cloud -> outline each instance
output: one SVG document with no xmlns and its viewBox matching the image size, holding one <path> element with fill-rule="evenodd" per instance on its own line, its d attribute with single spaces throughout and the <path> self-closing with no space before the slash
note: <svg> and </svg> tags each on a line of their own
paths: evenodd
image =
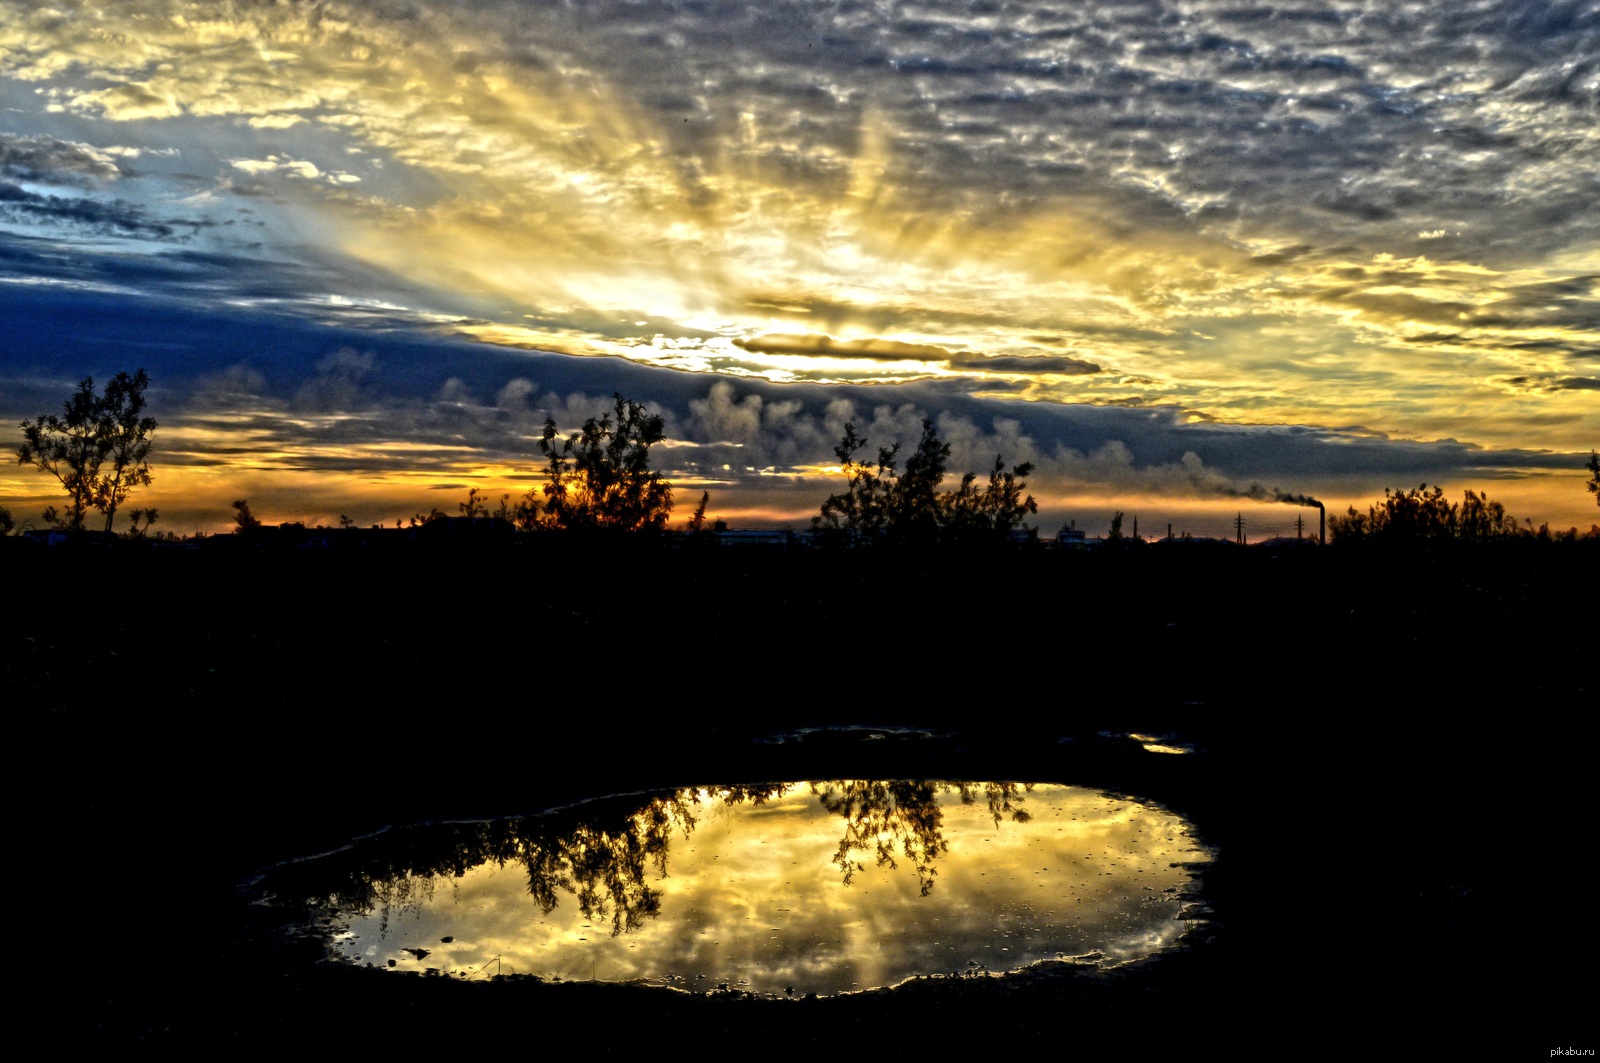
<svg viewBox="0 0 1600 1063">
<path fill-rule="evenodd" d="M 761 336 L 734 340 L 737 346 L 756 353 L 787 354 L 844 358 L 869 358 L 887 360 L 949 361 L 952 353 L 937 346 L 877 338 L 850 340 L 836 340 L 827 335 L 805 334 L 769 334 Z"/>
<path fill-rule="evenodd" d="M 374 353 L 346 347 L 332 352 L 317 363 L 316 374 L 299 388 L 295 398 L 295 406 L 308 411 L 325 412 L 358 412 L 370 405 L 364 386 L 377 365 Z"/>
<path fill-rule="evenodd" d="M 1285 9 L 1269 20 L 1231 3 L 1193 4 L 1178 21 L 1131 17 L 1113 4 L 1069 12 L 1023 3 L 999 35 L 982 14 L 955 3 L 930 5 L 927 19 L 852 17 L 794 2 L 734 20 L 687 4 L 600 3 L 535 11 L 493 2 L 402 18 L 400 5 L 380 2 L 345 11 L 334 24 L 292 6 L 180 24 L 160 2 L 107 8 L 93 30 L 20 9 L 5 51 L 6 68 L 30 79 L 57 78 L 65 105 L 118 120 L 235 114 L 261 132 L 333 121 L 405 163 L 485 176 L 542 169 L 537 152 L 561 147 L 546 135 L 588 116 L 590 149 L 610 152 L 612 137 L 648 132 L 663 148 L 659 173 L 631 175 L 603 165 L 593 172 L 624 199 L 648 194 L 657 179 L 712 210 L 736 197 L 718 157 L 791 191 L 807 180 L 833 191 L 851 188 L 887 208 L 950 207 L 954 219 L 1038 208 L 1059 191 L 1135 228 L 1185 229 L 1200 216 L 1265 233 L 1324 208 L 1409 243 L 1424 233 L 1492 220 L 1496 209 L 1529 207 L 1549 192 L 1572 204 L 1581 188 L 1547 165 L 1558 143 L 1570 165 L 1596 150 L 1592 138 L 1571 138 L 1565 118 L 1593 90 L 1584 20 L 1550 20 L 1533 29 L 1516 4 L 1353 14 L 1319 5 Z M 557 79 L 608 101 L 608 113 L 582 115 Z M 84 72 L 114 84 L 97 89 L 65 80 L 69 54 Z M 1533 238 L 1563 241 L 1586 222 L 1569 214 L 1568 224 Z M 426 60 L 441 40 L 451 45 L 451 64 Z M 1003 188 L 1003 196 L 976 199 L 978 188 Z M 862 137 L 872 121 L 885 133 Z"/>
<path fill-rule="evenodd" d="M 111 154 L 80 142 L 63 141 L 51 136 L 24 136 L 0 133 L 0 176 L 11 181 L 61 185 L 84 188 L 117 179 L 121 174 Z"/>
<path fill-rule="evenodd" d="M 305 123 L 309 120 L 304 116 L 299 114 L 271 114 L 252 117 L 247 122 L 254 129 L 288 129 Z"/>
<path fill-rule="evenodd" d="M 295 160 L 275 155 L 263 160 L 239 159 L 231 161 L 234 167 L 254 176 L 265 174 L 278 174 L 309 179 L 317 178 L 322 175 L 316 165 L 307 161 Z"/>
<path fill-rule="evenodd" d="M 121 200 L 99 200 L 83 197 L 66 197 L 32 193 L 11 182 L 0 181 L 0 218 L 13 223 L 66 226 L 97 234 L 169 239 L 179 234 L 177 224 L 149 219 L 141 206 Z"/>
<path fill-rule="evenodd" d="M 1034 355 L 1000 356 L 964 353 L 950 357 L 951 365 L 964 369 L 998 373 L 1014 373 L 1027 375 L 1054 374 L 1070 376 L 1094 374 L 1104 372 L 1101 366 L 1093 362 L 1069 356 L 1042 354 Z"/>
<path fill-rule="evenodd" d="M 174 299 L 205 317 L 208 303 L 284 315 L 328 340 L 256 365 L 274 403 L 325 394 L 318 360 L 343 347 L 376 355 L 353 393 L 381 416 L 431 416 L 396 428 L 330 420 L 320 431 L 427 431 L 491 448 L 521 424 L 497 397 L 517 379 L 541 382 L 519 402 L 612 391 L 589 373 L 648 383 L 685 430 L 685 461 L 744 453 L 753 468 L 797 468 L 828 457 L 827 404 L 845 400 L 863 417 L 906 405 L 981 425 L 971 451 L 1029 440 L 1040 460 L 1114 471 L 1113 441 L 1128 447 L 1130 475 L 1182 484 L 1184 453 L 1246 487 L 1295 455 L 1448 462 L 1586 447 L 1600 316 L 1593 252 L 1600 238 L 1592 175 L 1600 170 L 1593 16 L 1582 4 L 1484 3 L 1358 7 L 1300 0 L 1269 6 L 1201 0 L 1153 16 L 1148 3 L 1010 4 L 1004 15 L 954 0 L 932 0 L 915 10 L 779 1 L 736 12 L 683 2 L 275 4 L 200 11 L 172 0 L 81 5 L 74 19 L 19 0 L 0 0 L 0 83 L 11 110 L 0 143 L 0 276 L 16 282 L 130 291 L 135 308 Z M 385 329 L 472 330 L 523 349 L 453 346 L 443 375 L 370 340 Z M 707 373 L 740 378 L 727 404 L 692 413 L 689 398 L 711 402 Z M 1341 444 L 1286 443 L 1273 425 L 1301 425 Z M 1351 447 L 1342 427 L 1359 423 L 1385 442 Z M 574 367 L 536 354 L 549 347 L 595 362 Z M 648 365 L 696 375 L 693 393 Z M 450 376 L 463 388 L 452 407 L 439 390 Z M 821 379 L 840 386 L 825 403 L 809 387 Z"/>
<path fill-rule="evenodd" d="M 311 162 L 273 154 L 265 159 L 235 159 L 230 163 L 234 168 L 254 177 L 274 176 L 293 179 L 324 182 L 336 185 L 354 184 L 361 181 L 360 176 L 340 170 L 324 172 Z"/>
<path fill-rule="evenodd" d="M 684 434 L 697 444 L 693 468 L 710 473 L 772 470 L 789 472 L 807 464 L 828 460 L 833 445 L 843 433 L 844 420 L 850 415 L 843 406 L 829 405 L 820 412 L 809 411 L 800 399 L 777 399 L 754 391 L 739 395 L 731 382 L 713 382 L 703 397 L 689 399 Z"/>
<path fill-rule="evenodd" d="M 1556 376 L 1547 374 L 1542 376 L 1518 376 L 1506 378 L 1505 382 L 1514 388 L 1530 390 L 1561 391 L 1579 391 L 1600 390 L 1600 377 L 1586 376 Z"/>
<path fill-rule="evenodd" d="M 1079 484 L 1112 491 L 1136 491 L 1158 494 L 1198 497 L 1237 497 L 1247 494 L 1234 480 L 1211 468 L 1193 451 L 1185 451 L 1177 461 L 1140 464 L 1123 440 L 1113 439 L 1087 453 L 1070 448 L 1058 448 L 1052 456 L 1052 463 L 1059 474 Z"/>
<path fill-rule="evenodd" d="M 71 107 L 75 110 L 91 113 L 113 121 L 129 121 L 175 117 L 183 113 L 184 109 L 173 93 L 143 82 L 130 82 L 109 88 L 78 93 L 72 97 Z"/>
</svg>

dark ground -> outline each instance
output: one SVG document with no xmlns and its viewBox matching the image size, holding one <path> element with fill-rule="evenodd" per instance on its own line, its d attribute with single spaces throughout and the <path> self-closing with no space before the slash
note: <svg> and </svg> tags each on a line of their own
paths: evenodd
<svg viewBox="0 0 1600 1063">
<path fill-rule="evenodd" d="M 1594 1045 L 1593 922 L 1585 872 L 1594 845 L 1595 605 L 1600 596 L 1600 544 L 1526 544 L 1440 556 L 1322 550 L 1278 558 L 1252 551 L 898 557 L 611 549 L 320 555 L 110 550 L 0 551 L 9 605 L 0 621 L 0 698 L 11 724 L 6 883 L 17 943 L 12 1035 L 43 1029 L 50 1045 L 174 1059 L 383 1058 L 417 1053 L 634 1055 L 672 1047 L 781 1056 L 870 1051 L 896 1057 L 1015 1046 L 1073 1054 L 1317 1053 L 1324 1046 L 1520 1057 Z M 1202 885 L 1212 916 L 1174 954 L 1107 974 L 940 981 L 897 991 L 818 1001 L 771 1001 L 574 984 L 468 984 L 320 964 L 236 890 L 254 870 L 391 822 L 529 812 L 578 797 L 696 784 L 871 776 L 1056 781 L 1128 792 L 1183 812 L 1218 854 Z M 870 740 L 836 729 L 777 744 L 772 735 L 840 725 L 913 726 L 938 735 Z M 1102 732 L 1177 733 L 1200 751 L 1164 757 Z"/>
</svg>

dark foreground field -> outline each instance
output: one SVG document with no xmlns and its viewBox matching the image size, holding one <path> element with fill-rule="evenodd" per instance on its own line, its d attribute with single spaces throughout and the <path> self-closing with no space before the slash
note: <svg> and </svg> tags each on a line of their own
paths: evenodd
<svg viewBox="0 0 1600 1063">
<path fill-rule="evenodd" d="M 68 550 L 0 553 L 8 604 L 0 624 L 0 697 L 11 725 L 6 886 L 14 930 L 12 1036 L 124 1055 L 234 1059 L 650 1055 L 672 1048 L 781 1057 L 873 1053 L 893 1058 L 1019 1047 L 1068 1055 L 1240 1052 L 1303 1055 L 1333 1043 L 1383 1053 L 1495 1048 L 1497 1059 L 1593 1046 L 1594 928 L 1585 869 L 1593 844 L 1596 656 L 1593 617 L 1600 594 L 1600 553 L 1584 544 L 1532 544 L 1442 557 L 1319 551 L 1276 557 L 1254 551 L 903 557 L 552 548 L 373 555 Z M 1212 914 L 1176 953 L 1099 976 L 1049 970 L 1022 978 L 937 980 L 888 993 L 796 1002 L 513 981 L 474 985 L 318 963 L 313 949 L 278 932 L 274 911 L 245 904 L 237 887 L 256 869 L 394 822 L 531 812 L 580 797 L 678 786 L 830 777 L 1011 779 L 1095 786 L 1158 801 L 1189 817 L 1217 853 L 1201 893 Z M 1145 753 L 1126 732 L 1174 733 L 1199 748 L 1188 757 Z M 868 741 L 858 727 L 911 729 Z"/>
</svg>

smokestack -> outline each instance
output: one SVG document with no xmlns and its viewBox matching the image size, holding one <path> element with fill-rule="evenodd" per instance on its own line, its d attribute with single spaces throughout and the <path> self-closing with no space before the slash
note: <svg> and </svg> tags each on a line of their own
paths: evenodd
<svg viewBox="0 0 1600 1063">
<path fill-rule="evenodd" d="M 1324 503 L 1311 496 L 1274 490 L 1272 494 L 1272 500 L 1277 502 L 1303 506 L 1316 505 L 1319 510 L 1319 545 L 1326 545 L 1326 516 Z M 1266 490 L 1258 485 L 1252 485 L 1251 491 L 1245 493 L 1252 497 L 1266 499 Z"/>
</svg>

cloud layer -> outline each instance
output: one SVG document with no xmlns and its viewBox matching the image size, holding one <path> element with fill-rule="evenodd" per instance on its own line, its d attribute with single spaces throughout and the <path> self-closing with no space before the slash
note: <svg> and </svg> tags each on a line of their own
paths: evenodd
<svg viewBox="0 0 1600 1063">
<path fill-rule="evenodd" d="M 775 3 L 738 11 L 691 2 L 244 4 L 202 9 L 175 1 L 0 3 L 0 282 L 156 305 L 181 346 L 202 323 L 231 338 L 221 307 L 327 329 L 308 358 L 190 354 L 212 374 L 237 363 L 265 376 L 251 428 L 284 445 L 315 418 L 369 404 L 371 414 L 329 422 L 400 454 L 437 443 L 440 469 L 501 462 L 524 414 L 497 403 L 516 375 L 503 367 L 538 350 L 588 357 L 583 395 L 609 396 L 608 376 L 650 388 L 681 422 L 684 466 L 798 470 L 827 461 L 833 404 L 880 428 L 941 415 L 973 453 L 1014 444 L 1052 478 L 1176 493 L 1289 471 L 1349 476 L 1349 490 L 1374 493 L 1400 472 L 1484 468 L 1525 475 L 1593 447 L 1600 376 L 1600 15 L 1591 4 L 1474 0 L 1445 4 L 1183 2 Z M 92 368 L 55 321 L 19 311 L 7 328 L 50 354 L 68 381 Z M 361 337 L 405 334 L 442 367 L 394 375 Z M 620 372 L 618 361 L 706 376 Z M 459 379 L 453 415 L 439 388 Z"/>
</svg>

